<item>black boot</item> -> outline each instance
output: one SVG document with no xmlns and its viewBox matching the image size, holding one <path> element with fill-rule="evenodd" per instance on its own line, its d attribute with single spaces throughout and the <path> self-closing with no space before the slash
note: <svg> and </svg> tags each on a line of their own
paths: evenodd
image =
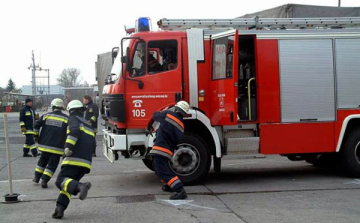
<svg viewBox="0 0 360 223">
<path fill-rule="evenodd" d="M 172 195 L 171 195 L 169 199 L 172 200 L 178 200 L 185 199 L 187 198 L 187 194 L 185 190 L 183 189 L 185 188 L 182 188 L 178 190 Z"/>
<path fill-rule="evenodd" d="M 52 218 L 59 219 L 61 219 L 64 215 L 64 213 L 65 209 L 61 206 L 57 206 L 54 213 L 52 214 Z"/>
<path fill-rule="evenodd" d="M 85 182 L 87 183 L 83 183 L 79 184 L 78 188 L 77 189 L 78 192 L 80 193 L 79 198 L 80 200 L 84 200 L 87 197 L 88 191 L 91 187 L 91 183 L 89 182 Z"/>
<path fill-rule="evenodd" d="M 39 183 L 40 177 L 35 176 L 32 180 L 32 182 L 37 183 Z"/>
<path fill-rule="evenodd" d="M 42 188 L 47 188 L 48 186 L 47 181 L 43 180 L 41 180 L 40 185 L 41 183 Z"/>
<path fill-rule="evenodd" d="M 41 155 L 40 153 L 36 153 L 31 156 L 33 157 L 37 157 Z"/>
<path fill-rule="evenodd" d="M 25 154 L 24 152 L 23 157 L 32 157 L 32 156 L 26 153 Z"/>
<path fill-rule="evenodd" d="M 173 192 L 173 190 L 167 185 L 163 185 L 162 188 L 163 191 L 166 192 Z"/>
</svg>

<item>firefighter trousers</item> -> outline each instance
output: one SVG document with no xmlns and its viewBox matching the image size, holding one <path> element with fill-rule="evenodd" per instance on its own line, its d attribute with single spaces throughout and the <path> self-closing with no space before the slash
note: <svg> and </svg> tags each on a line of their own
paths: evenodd
<svg viewBox="0 0 360 223">
<path fill-rule="evenodd" d="M 42 180 L 46 182 L 49 182 L 56 170 L 60 160 L 61 156 L 62 155 L 54 154 L 55 153 L 42 152 L 35 169 L 35 177 L 41 177 Z"/>
<path fill-rule="evenodd" d="M 169 164 L 169 159 L 165 157 L 158 155 L 154 155 L 153 158 L 153 165 L 156 175 L 160 178 L 161 182 L 166 183 L 173 191 L 177 191 L 183 188 L 183 185 L 177 175 L 170 169 Z"/>
<path fill-rule="evenodd" d="M 88 170 L 85 169 L 80 167 L 72 166 L 63 166 L 61 169 L 56 181 L 56 186 L 60 189 L 60 193 L 57 200 L 57 206 L 61 206 L 65 209 L 67 208 L 69 204 L 71 199 L 71 195 L 77 195 L 79 191 L 78 188 L 81 183 L 79 182 L 82 177 L 86 174 Z"/>
<path fill-rule="evenodd" d="M 28 154 L 30 150 L 33 155 L 37 155 L 38 152 L 36 147 L 34 139 L 34 135 L 32 134 L 25 134 L 25 143 L 23 147 L 23 150 L 24 154 Z"/>
</svg>

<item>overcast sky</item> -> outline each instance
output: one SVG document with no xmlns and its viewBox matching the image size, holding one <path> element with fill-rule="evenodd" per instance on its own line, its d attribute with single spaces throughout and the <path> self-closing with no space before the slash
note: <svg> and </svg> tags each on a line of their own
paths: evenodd
<svg viewBox="0 0 360 223">
<path fill-rule="evenodd" d="M 41 68 L 50 69 L 51 83 L 56 85 L 56 79 L 64 68 L 73 67 L 80 69 L 82 78 L 91 84 L 95 83 L 95 63 L 98 54 L 108 52 L 115 46 L 119 45 L 121 39 L 125 34 L 123 25 L 133 25 L 138 17 L 146 16 L 151 18 L 153 22 L 153 29 L 156 30 L 155 22 L 162 18 L 232 18 L 289 3 L 289 0 L 280 0 L 218 1 L 186 0 L 175 1 L 143 0 L 131 1 L 109 0 L 94 1 L 66 0 L 57 1 L 43 0 L 2 0 L 0 6 L 0 86 L 4 88 L 11 77 L 18 87 L 31 84 L 31 72 L 28 68 L 31 62 L 31 51 L 34 50 L 36 63 L 40 63 Z M 331 6 L 337 6 L 339 0 L 291 0 L 291 3 Z M 342 0 L 342 6 L 360 6 L 360 0 Z M 40 72 L 36 75 L 47 74 Z"/>
</svg>

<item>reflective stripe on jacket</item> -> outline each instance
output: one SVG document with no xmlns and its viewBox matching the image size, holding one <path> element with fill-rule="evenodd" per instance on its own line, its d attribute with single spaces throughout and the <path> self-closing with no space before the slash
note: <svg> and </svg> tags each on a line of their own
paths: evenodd
<svg viewBox="0 0 360 223">
<path fill-rule="evenodd" d="M 156 112 L 153 116 L 154 121 L 160 122 L 160 125 L 156 132 L 156 137 L 154 145 L 152 149 L 149 153 L 149 155 L 160 155 L 171 159 L 173 155 L 174 150 L 182 138 L 183 137 L 184 129 L 183 118 L 181 114 L 174 112 L 170 110 L 167 110 L 162 112 Z"/>
<path fill-rule="evenodd" d="M 68 123 L 68 132 L 65 143 L 65 148 L 69 148 L 72 152 L 72 155 L 63 159 L 62 166 L 68 165 L 80 167 L 88 169 L 88 172 L 90 172 L 92 159 L 92 151 L 96 145 L 95 138 L 95 132 L 93 128 L 89 125 L 85 119 L 77 115 L 70 115 Z"/>
<path fill-rule="evenodd" d="M 86 106 L 86 109 L 84 113 L 84 117 L 86 121 L 88 121 L 90 120 L 92 124 L 91 125 L 95 130 L 97 129 L 97 125 L 99 113 L 99 108 L 95 102 L 94 104 L 91 100 Z"/>
<path fill-rule="evenodd" d="M 25 105 L 20 111 L 19 120 L 20 124 L 20 128 L 25 127 L 27 131 L 27 132 L 23 134 L 35 134 L 33 131 L 35 119 L 35 111 L 30 107 Z"/>
<path fill-rule="evenodd" d="M 64 147 L 66 138 L 66 132 L 68 124 L 68 115 L 64 114 L 59 110 L 55 110 L 44 115 L 35 123 L 34 130 L 37 135 L 40 131 L 38 142 L 38 148 L 40 151 L 63 155 L 64 151 Z"/>
</svg>

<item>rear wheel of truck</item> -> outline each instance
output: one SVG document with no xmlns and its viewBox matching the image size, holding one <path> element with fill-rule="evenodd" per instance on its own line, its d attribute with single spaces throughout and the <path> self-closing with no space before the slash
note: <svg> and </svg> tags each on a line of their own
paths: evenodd
<svg viewBox="0 0 360 223">
<path fill-rule="evenodd" d="M 344 145 L 342 153 L 342 161 L 344 166 L 349 174 L 354 177 L 360 177 L 360 128 L 356 128 L 350 133 L 345 142 Z"/>
<path fill-rule="evenodd" d="M 170 167 L 179 177 L 181 181 L 184 185 L 192 185 L 197 184 L 203 180 L 207 175 L 209 171 L 211 163 L 211 156 L 206 146 L 206 143 L 197 135 L 189 133 L 185 133 L 183 139 L 174 152 L 173 158 L 171 162 L 169 162 Z"/>
</svg>

